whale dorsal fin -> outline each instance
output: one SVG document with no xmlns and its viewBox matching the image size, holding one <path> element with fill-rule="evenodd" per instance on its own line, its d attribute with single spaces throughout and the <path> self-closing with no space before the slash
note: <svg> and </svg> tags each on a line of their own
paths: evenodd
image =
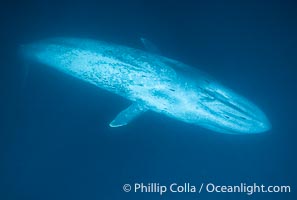
<svg viewBox="0 0 297 200">
<path fill-rule="evenodd" d="M 144 105 L 136 102 L 134 102 L 134 103 L 124 110 L 119 113 L 115 118 L 109 125 L 111 127 L 118 127 L 126 125 L 130 122 L 132 121 L 143 113 L 147 111 L 148 109 L 143 106 Z"/>
<path fill-rule="evenodd" d="M 157 46 L 152 43 L 152 42 L 145 38 L 141 37 L 140 39 L 142 43 L 147 51 L 154 54 L 158 54 L 161 55 L 161 52 Z"/>
</svg>

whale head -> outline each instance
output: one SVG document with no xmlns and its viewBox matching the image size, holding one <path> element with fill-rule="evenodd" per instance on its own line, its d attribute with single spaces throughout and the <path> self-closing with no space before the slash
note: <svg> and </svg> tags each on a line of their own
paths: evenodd
<svg viewBox="0 0 297 200">
<path fill-rule="evenodd" d="M 199 119 L 200 121 L 196 122 L 201 126 L 218 132 L 234 134 L 247 134 L 260 133 L 265 132 L 271 129 L 271 125 L 268 119 L 262 110 L 253 103 L 240 95 L 216 82 L 211 82 L 199 87 L 199 102 L 195 109 L 198 113 Z"/>
</svg>

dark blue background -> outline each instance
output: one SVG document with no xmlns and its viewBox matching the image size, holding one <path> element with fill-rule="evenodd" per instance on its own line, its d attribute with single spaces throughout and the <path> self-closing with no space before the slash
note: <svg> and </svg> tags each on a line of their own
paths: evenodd
<svg viewBox="0 0 297 200">
<path fill-rule="evenodd" d="M 57 199 L 160 199 L 159 194 L 125 193 L 121 190 L 123 183 L 146 182 L 158 182 L 162 184 L 168 184 L 172 182 L 198 184 L 205 182 L 235 185 L 241 182 L 271 185 L 291 185 L 293 192 L 289 194 L 256 194 L 249 196 L 242 194 L 165 194 L 164 199 L 296 199 L 296 108 L 297 76 L 296 63 L 297 8 L 294 1 L 182 1 L 51 1 L 39 0 L 19 2 L 7 1 L 0 5 L 1 35 L 1 92 L 0 177 L 0 199 Z M 131 103 L 126 100 L 41 65 L 24 63 L 18 53 L 18 45 L 53 36 L 68 36 L 87 37 L 119 43 L 138 48 L 142 48 L 138 37 L 145 37 L 157 44 L 165 56 L 177 59 L 207 72 L 231 88 L 247 97 L 262 108 L 272 123 L 272 130 L 264 134 L 238 136 L 216 133 L 149 112 L 127 126 L 115 129 L 107 127 L 112 118 Z"/>
</svg>

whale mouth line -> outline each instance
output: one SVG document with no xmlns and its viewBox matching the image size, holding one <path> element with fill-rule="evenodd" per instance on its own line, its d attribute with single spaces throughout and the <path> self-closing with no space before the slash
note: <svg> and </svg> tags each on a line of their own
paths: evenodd
<svg viewBox="0 0 297 200">
<path fill-rule="evenodd" d="M 245 116 L 249 116 L 252 117 L 248 112 L 238 105 L 232 103 L 231 98 L 216 91 L 212 91 L 208 89 L 204 89 L 204 92 L 207 93 L 211 100 L 217 100 L 228 107 L 229 107 L 239 112 L 239 113 L 243 113 Z M 241 118 L 245 119 L 247 118 L 243 117 Z"/>
</svg>

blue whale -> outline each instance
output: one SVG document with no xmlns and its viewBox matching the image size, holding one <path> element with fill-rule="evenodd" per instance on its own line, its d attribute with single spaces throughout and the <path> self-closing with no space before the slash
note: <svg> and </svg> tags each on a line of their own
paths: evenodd
<svg viewBox="0 0 297 200">
<path fill-rule="evenodd" d="M 109 124 L 112 128 L 126 125 L 139 116 L 149 110 L 159 113 L 184 122 L 197 125 L 217 132 L 233 134 L 246 134 L 259 133 L 267 131 L 271 128 L 269 121 L 263 112 L 255 105 L 245 98 L 224 86 L 213 78 L 202 72 L 178 61 L 151 52 L 105 42 L 79 38 L 51 38 L 22 46 L 22 52 L 24 56 L 32 61 L 55 68 L 65 73 L 92 84 L 98 87 L 119 95 L 133 102 L 129 107 L 120 112 Z M 145 45 L 148 44 L 148 40 L 142 39 Z"/>
</svg>

